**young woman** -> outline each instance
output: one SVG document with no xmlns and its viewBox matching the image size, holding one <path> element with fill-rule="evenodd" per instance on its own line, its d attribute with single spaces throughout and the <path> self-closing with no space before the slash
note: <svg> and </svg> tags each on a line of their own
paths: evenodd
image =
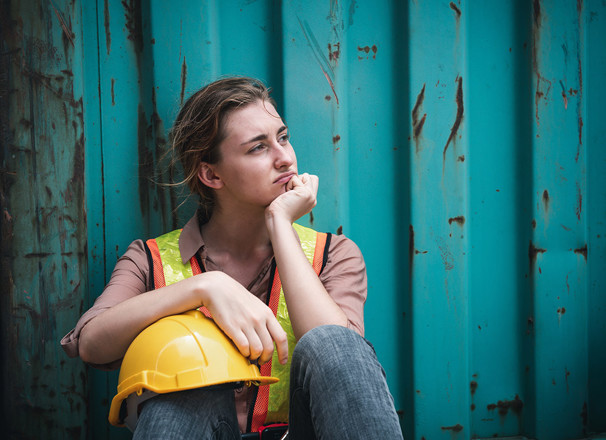
<svg viewBox="0 0 606 440">
<path fill-rule="evenodd" d="M 214 81 L 190 97 L 181 109 L 170 135 L 174 154 L 183 165 L 187 186 L 202 200 L 198 211 L 178 235 L 178 248 L 183 264 L 193 258 L 200 263 L 202 272 L 161 288 L 154 286 L 154 268 L 148 245 L 140 240 L 134 241 L 119 260 L 102 295 L 61 342 L 67 353 L 99 368 L 117 368 L 130 343 L 145 328 L 164 316 L 177 314 L 203 306 L 245 357 L 262 365 L 271 360 L 275 349 L 280 364 L 290 363 L 289 439 L 338 438 L 401 438 L 400 427 L 382 369 L 371 346 L 363 337 L 363 308 L 366 297 L 366 277 L 364 261 L 358 247 L 347 237 L 326 235 L 320 242 L 321 266 L 313 267 L 303 249 L 305 245 L 292 224 L 315 206 L 319 178 L 299 171 L 288 128 L 280 117 L 265 85 L 251 78 L 236 77 Z M 240 439 L 240 434 L 259 428 L 255 409 L 257 388 L 240 390 L 200 389 L 159 395 L 143 403 L 134 438 L 211 438 Z M 268 303 L 277 279 L 288 313 L 280 323 Z M 290 360 L 288 332 L 291 336 Z"/>
</svg>

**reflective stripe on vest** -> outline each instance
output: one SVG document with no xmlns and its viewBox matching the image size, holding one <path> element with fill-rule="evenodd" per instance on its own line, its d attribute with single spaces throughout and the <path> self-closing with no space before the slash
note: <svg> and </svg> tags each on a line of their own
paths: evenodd
<svg viewBox="0 0 606 440">
<path fill-rule="evenodd" d="M 277 350 L 274 350 L 271 360 L 260 367 L 261 374 L 280 378 L 279 382 L 268 386 L 260 386 L 254 404 L 251 431 L 256 432 L 260 427 L 269 423 L 288 422 L 290 365 L 293 351 L 296 343 L 290 320 L 278 271 L 275 270 L 268 297 L 268 305 L 287 334 L 289 349 L 288 363 L 285 365 L 279 364 Z M 182 230 L 174 230 L 155 239 L 147 240 L 146 245 L 151 261 L 154 284 L 155 290 L 204 272 L 195 256 L 183 264 L 179 249 L 179 237 Z M 298 235 L 304 252 L 315 272 L 319 275 L 323 267 L 329 234 L 320 233 L 296 224 L 292 224 Z M 212 317 L 206 307 L 199 308 L 208 317 Z"/>
</svg>

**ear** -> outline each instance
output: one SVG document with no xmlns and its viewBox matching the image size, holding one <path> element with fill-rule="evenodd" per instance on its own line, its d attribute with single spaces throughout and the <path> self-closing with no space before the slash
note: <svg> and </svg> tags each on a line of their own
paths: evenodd
<svg viewBox="0 0 606 440">
<path fill-rule="evenodd" d="M 219 189 L 223 187 L 223 183 L 221 179 L 215 172 L 213 165 L 209 164 L 205 162 L 201 162 L 198 171 L 198 177 L 201 182 L 206 186 L 215 189 Z"/>
</svg>

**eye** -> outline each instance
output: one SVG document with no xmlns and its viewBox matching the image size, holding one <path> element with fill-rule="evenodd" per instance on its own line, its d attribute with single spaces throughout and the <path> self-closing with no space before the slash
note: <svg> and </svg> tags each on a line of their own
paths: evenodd
<svg viewBox="0 0 606 440">
<path fill-rule="evenodd" d="M 290 138 L 290 135 L 287 133 L 285 133 L 278 138 L 280 139 L 278 139 L 281 144 L 284 144 L 288 142 Z"/>
<path fill-rule="evenodd" d="M 257 144 L 248 150 L 248 153 L 254 153 L 262 150 L 265 149 L 265 144 Z"/>
</svg>

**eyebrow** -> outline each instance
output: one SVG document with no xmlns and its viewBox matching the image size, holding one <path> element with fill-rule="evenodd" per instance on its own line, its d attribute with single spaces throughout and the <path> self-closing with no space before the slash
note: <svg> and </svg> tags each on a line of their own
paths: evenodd
<svg viewBox="0 0 606 440">
<path fill-rule="evenodd" d="M 262 140 L 264 140 L 268 138 L 268 134 L 260 134 L 242 143 L 241 145 L 244 145 Z M 276 134 L 279 134 L 287 130 L 287 126 L 283 125 L 278 129 L 278 130 Z"/>
</svg>

